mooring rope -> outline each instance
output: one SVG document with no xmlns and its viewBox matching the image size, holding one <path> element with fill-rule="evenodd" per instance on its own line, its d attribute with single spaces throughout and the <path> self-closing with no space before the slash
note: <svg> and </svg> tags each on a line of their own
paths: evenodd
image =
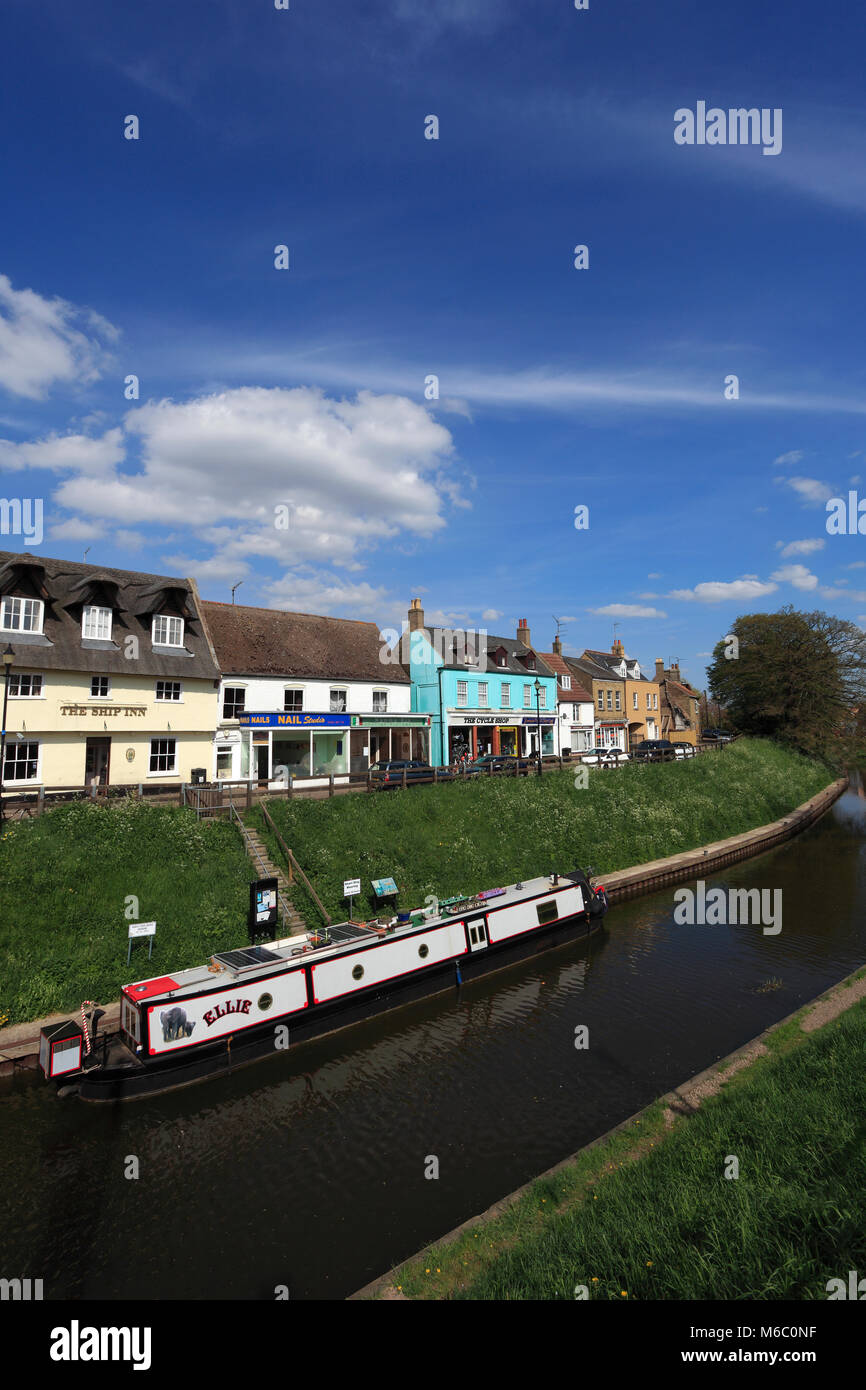
<svg viewBox="0 0 866 1390">
<path fill-rule="evenodd" d="M 86 1007 L 93 1009 L 97 1008 L 98 1004 L 94 1001 L 87 1000 L 82 1002 L 81 1011 L 82 1026 L 86 1043 L 85 1051 L 89 1054 L 91 1050 L 91 1040 L 85 1012 Z"/>
</svg>

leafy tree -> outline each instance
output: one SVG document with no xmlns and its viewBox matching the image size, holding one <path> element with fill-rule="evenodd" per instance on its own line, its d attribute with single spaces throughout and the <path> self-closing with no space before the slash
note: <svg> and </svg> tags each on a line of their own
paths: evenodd
<svg viewBox="0 0 866 1390">
<path fill-rule="evenodd" d="M 856 734 L 857 712 L 866 702 L 866 635 L 855 625 L 822 612 L 801 613 L 789 605 L 774 613 L 739 616 L 729 632 L 737 639 L 737 647 L 724 639 L 716 645 L 708 675 L 710 692 L 727 705 L 731 722 L 740 732 L 777 739 L 810 753 L 833 757 L 844 756 Z"/>
</svg>

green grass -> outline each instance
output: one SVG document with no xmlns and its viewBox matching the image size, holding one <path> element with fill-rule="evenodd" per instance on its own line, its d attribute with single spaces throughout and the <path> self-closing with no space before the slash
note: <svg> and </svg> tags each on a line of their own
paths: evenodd
<svg viewBox="0 0 866 1390">
<path fill-rule="evenodd" d="M 245 939 L 249 883 L 255 875 L 236 829 L 224 822 L 197 822 L 193 810 L 153 806 L 127 799 L 104 806 L 90 802 L 67 805 L 35 819 L 6 823 L 0 845 L 0 1014 L 11 1024 L 78 1007 L 85 997 L 104 1004 L 118 997 L 123 982 L 199 963 L 214 951 L 234 946 Z M 134 945 L 131 966 L 126 965 L 128 920 L 158 922 L 152 962 L 143 944 Z M 126 918 L 127 898 L 138 898 L 138 911 Z"/>
<path fill-rule="evenodd" d="M 348 909 L 342 897 L 343 879 L 360 876 L 364 893 L 355 910 L 369 914 L 376 908 L 369 880 L 393 875 L 400 889 L 398 907 L 409 909 L 422 906 L 428 893 L 442 897 L 474 892 L 548 872 L 592 865 L 602 874 L 703 845 L 778 819 L 829 784 L 834 776 L 826 766 L 763 740 L 742 740 L 717 752 L 671 764 L 630 764 L 612 771 L 589 770 L 587 789 L 576 790 L 573 769 L 516 779 L 504 777 L 318 800 L 273 800 L 268 805 L 276 826 L 311 879 L 328 912 L 339 921 Z M 299 888 L 295 903 L 309 925 L 321 922 L 306 895 Z M 269 839 L 259 808 L 247 815 Z"/>
<path fill-rule="evenodd" d="M 571 1300 L 582 1284 L 596 1300 L 825 1299 L 827 1281 L 866 1267 L 866 1006 L 861 1002 L 811 1036 L 786 1032 L 786 1046 L 734 1077 L 690 1119 L 678 1121 L 666 1138 L 658 1106 L 609 1142 L 586 1153 L 551 1178 L 540 1180 L 501 1217 L 467 1232 L 450 1245 L 432 1249 L 401 1271 L 396 1282 L 407 1297 L 489 1300 Z M 739 1178 L 723 1177 L 728 1155 L 739 1159 Z"/>
</svg>

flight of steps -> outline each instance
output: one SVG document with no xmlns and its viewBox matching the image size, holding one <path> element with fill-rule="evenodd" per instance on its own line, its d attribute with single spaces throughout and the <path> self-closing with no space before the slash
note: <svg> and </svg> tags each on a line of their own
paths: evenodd
<svg viewBox="0 0 866 1390">
<path fill-rule="evenodd" d="M 278 884 L 280 918 L 282 922 L 285 907 L 285 930 L 288 935 L 304 933 L 308 928 L 292 904 L 289 884 L 283 869 L 273 863 L 266 845 L 257 831 L 249 826 L 245 826 L 245 836 L 248 849 L 254 851 L 250 855 L 258 876 L 277 878 Z"/>
</svg>

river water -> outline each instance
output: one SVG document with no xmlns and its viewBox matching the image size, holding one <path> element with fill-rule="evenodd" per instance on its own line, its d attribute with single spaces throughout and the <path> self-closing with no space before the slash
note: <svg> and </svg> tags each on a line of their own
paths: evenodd
<svg viewBox="0 0 866 1390">
<path fill-rule="evenodd" d="M 238 1072 L 167 1096 L 112 1107 L 59 1099 L 45 1081 L 19 1078 L 0 1089 L 0 1276 L 43 1278 L 45 1299 L 273 1299 L 276 1286 L 286 1285 L 292 1298 L 342 1298 L 774 1023 L 866 961 L 866 801 L 858 781 L 819 823 L 787 845 L 707 879 L 707 886 L 782 889 L 783 925 L 776 936 L 757 926 L 681 926 L 673 920 L 675 888 L 610 909 L 605 931 L 588 946 L 566 945 L 433 1000 L 409 1006 Z M 575 1028 L 589 1027 L 589 1048 L 575 1048 Z M 127 1178 L 131 1157 L 138 1159 L 139 1178 Z"/>
</svg>

